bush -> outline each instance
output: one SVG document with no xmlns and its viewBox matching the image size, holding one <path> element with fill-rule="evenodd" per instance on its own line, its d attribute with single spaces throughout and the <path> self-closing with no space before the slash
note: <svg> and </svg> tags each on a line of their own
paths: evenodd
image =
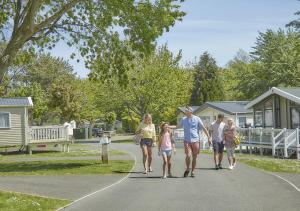
<svg viewBox="0 0 300 211">
<path fill-rule="evenodd" d="M 122 118 L 122 126 L 124 131 L 126 132 L 130 132 L 132 133 L 136 131 L 138 127 L 140 120 L 139 118 L 133 117 L 132 118 L 128 116 L 126 116 Z"/>
</svg>

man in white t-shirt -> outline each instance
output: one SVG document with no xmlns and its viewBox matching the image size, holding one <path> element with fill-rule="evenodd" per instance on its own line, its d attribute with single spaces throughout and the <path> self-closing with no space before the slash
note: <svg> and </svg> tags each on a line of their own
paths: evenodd
<svg viewBox="0 0 300 211">
<path fill-rule="evenodd" d="M 217 120 L 210 125 L 209 131 L 211 138 L 212 136 L 212 141 L 214 153 L 214 157 L 215 165 L 216 170 L 221 169 L 222 169 L 222 164 L 221 164 L 223 156 L 224 144 L 223 145 L 224 136 L 223 132 L 225 124 L 223 121 L 224 117 L 224 115 L 222 114 L 218 114 L 218 116 Z"/>
</svg>

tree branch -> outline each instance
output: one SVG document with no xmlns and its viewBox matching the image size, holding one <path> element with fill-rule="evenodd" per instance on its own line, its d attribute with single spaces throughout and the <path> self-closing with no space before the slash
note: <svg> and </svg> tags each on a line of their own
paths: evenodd
<svg viewBox="0 0 300 211">
<path fill-rule="evenodd" d="M 46 27 L 52 23 L 58 21 L 67 11 L 71 9 L 78 3 L 83 0 L 73 0 L 71 1 L 65 5 L 56 13 L 39 24 L 35 26 L 35 32 L 37 32 L 41 29 Z"/>
</svg>

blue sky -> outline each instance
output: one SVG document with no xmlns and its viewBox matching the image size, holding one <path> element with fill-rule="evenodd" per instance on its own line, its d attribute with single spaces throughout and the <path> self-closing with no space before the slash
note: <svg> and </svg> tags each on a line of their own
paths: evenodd
<svg viewBox="0 0 300 211">
<path fill-rule="evenodd" d="M 187 0 L 183 4 L 182 10 L 187 13 L 182 22 L 178 22 L 170 31 L 158 39 L 158 45 L 167 43 L 170 50 L 175 53 L 182 49 L 183 53 L 181 64 L 185 64 L 186 62 L 193 61 L 201 55 L 204 51 L 208 51 L 216 60 L 219 66 L 225 66 L 230 59 L 234 56 L 239 49 L 249 52 L 254 45 L 259 31 L 263 32 L 267 29 L 273 29 L 284 28 L 286 24 L 297 17 L 293 14 L 300 8 L 300 1 L 294 0 Z M 78 63 L 68 58 L 72 51 L 67 45 L 60 44 L 52 51 L 52 55 L 63 57 L 68 60 L 80 77 L 86 77 L 89 72 L 84 66 L 82 62 Z"/>
</svg>

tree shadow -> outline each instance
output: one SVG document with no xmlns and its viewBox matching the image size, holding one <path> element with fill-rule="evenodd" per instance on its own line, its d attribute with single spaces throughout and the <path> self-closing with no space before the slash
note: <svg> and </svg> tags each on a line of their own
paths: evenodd
<svg viewBox="0 0 300 211">
<path fill-rule="evenodd" d="M 159 176 L 132 176 L 134 177 L 130 177 L 128 178 L 135 179 L 160 179 L 163 177 Z"/>
<path fill-rule="evenodd" d="M 200 167 L 199 168 L 195 168 L 195 169 L 200 170 L 216 170 L 216 169 L 212 167 L 208 168 Z"/>
<path fill-rule="evenodd" d="M 122 174 L 129 173 L 140 174 L 144 172 L 142 171 L 111 171 L 114 173 L 118 173 Z"/>
<path fill-rule="evenodd" d="M 27 162 L 7 163 L 1 163 L 0 168 L 0 173 L 10 173 L 17 172 L 15 173 L 29 172 L 53 170 L 53 171 L 58 170 L 63 170 L 68 169 L 79 168 L 93 165 L 96 163 L 78 163 L 74 162 L 64 163 L 47 163 L 43 162 L 35 161 L 33 162 Z"/>
</svg>

